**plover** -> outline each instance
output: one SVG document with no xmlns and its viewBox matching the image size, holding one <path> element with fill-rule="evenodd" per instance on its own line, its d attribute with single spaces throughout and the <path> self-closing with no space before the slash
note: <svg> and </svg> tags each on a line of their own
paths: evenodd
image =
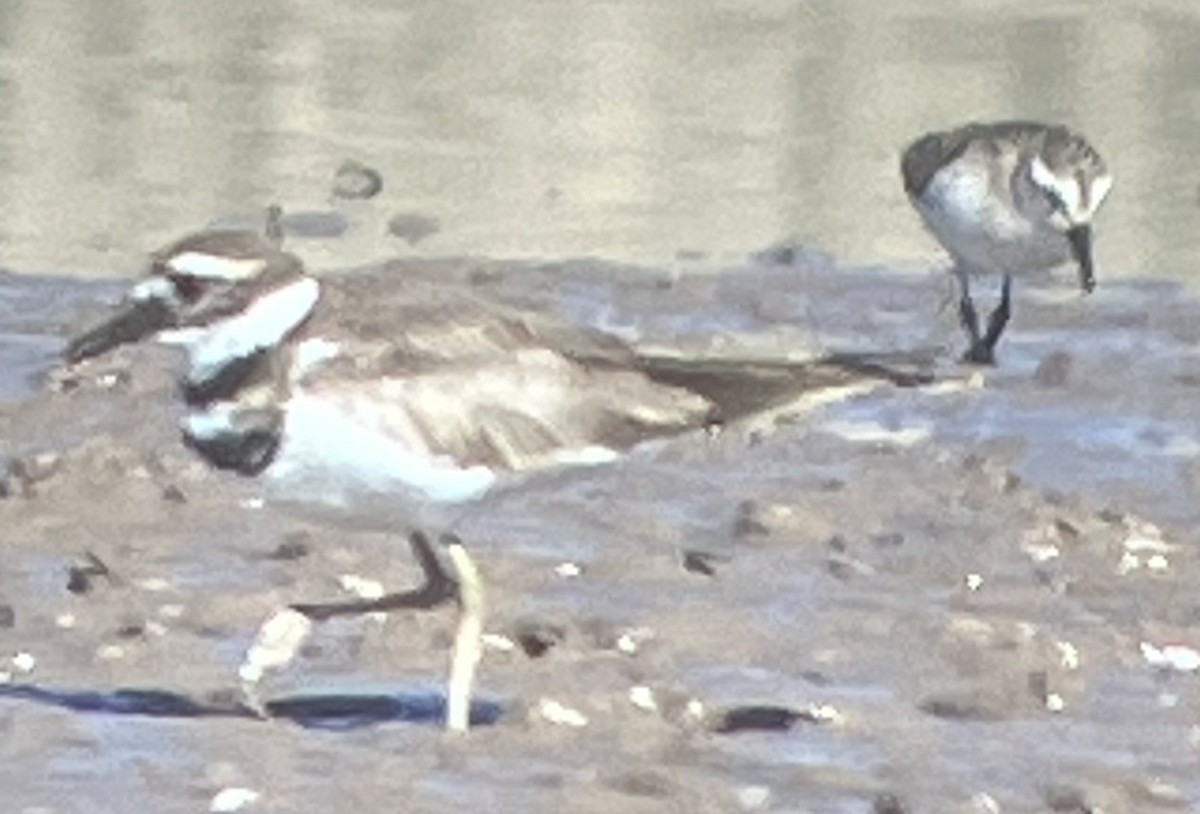
<svg viewBox="0 0 1200 814">
<path fill-rule="evenodd" d="M 929 229 L 951 254 L 960 286 L 959 315 L 971 343 L 963 359 L 979 364 L 994 364 L 994 349 L 1010 317 L 1011 274 L 1055 268 L 1069 262 L 1077 263 L 1081 288 L 1086 294 L 1094 289 L 1091 221 L 1112 187 L 1112 178 L 1097 151 L 1081 136 L 1064 127 L 1033 122 L 1013 121 L 986 124 L 972 123 L 950 131 L 926 134 L 912 143 L 903 153 L 901 167 L 905 190 Z M 1003 276 L 999 301 L 982 332 L 970 293 L 968 277 L 973 273 L 995 273 Z"/>
<path fill-rule="evenodd" d="M 480 298 L 469 285 L 395 268 L 316 279 L 306 274 L 301 261 L 258 234 L 226 232 L 189 237 L 154 255 L 148 278 L 136 284 L 114 316 L 70 342 L 64 357 L 72 364 L 149 336 L 185 346 L 188 359 L 179 390 L 188 410 L 182 422 L 183 441 L 213 465 L 259 479 L 272 499 L 334 519 L 385 518 L 387 523 L 450 529 L 463 511 L 484 494 L 551 468 L 602 463 L 651 440 L 731 420 L 810 390 L 875 380 L 914 383 L 925 377 L 878 364 L 872 357 L 832 356 L 809 363 L 743 364 L 647 358 L 617 338 Z M 443 536 L 454 578 L 442 570 L 427 537 L 418 531 L 410 539 L 428 579 L 423 588 L 370 601 L 297 604 L 267 620 L 242 671 L 249 699 L 264 670 L 288 661 L 313 622 L 337 615 L 423 607 L 456 593 L 463 607 L 449 696 L 448 726 L 465 730 L 478 642 L 482 595 L 475 567 L 457 537 Z"/>
</svg>

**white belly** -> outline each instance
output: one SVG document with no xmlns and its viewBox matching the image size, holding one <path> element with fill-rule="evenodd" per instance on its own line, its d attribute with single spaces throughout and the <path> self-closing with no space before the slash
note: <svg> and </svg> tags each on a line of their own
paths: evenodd
<svg viewBox="0 0 1200 814">
<path fill-rule="evenodd" d="M 460 467 L 452 459 L 427 455 L 386 434 L 377 414 L 387 405 L 365 406 L 359 411 L 348 411 L 324 399 L 300 393 L 288 401 L 280 453 L 264 474 L 272 481 L 274 496 L 350 508 L 363 503 L 386 505 L 403 513 L 426 515 L 430 504 L 460 504 L 474 500 L 489 490 L 496 480 L 496 474 L 484 466 Z"/>
<path fill-rule="evenodd" d="M 1064 235 L 1046 224 L 1035 223 L 1016 209 L 1008 195 L 998 195 L 990 187 L 987 177 L 976 172 L 947 167 L 934 176 L 918 202 L 918 208 L 931 231 L 954 257 L 972 271 L 1019 274 L 1023 272 L 1046 270 L 1064 264 L 1071 259 L 1068 241 Z"/>
</svg>

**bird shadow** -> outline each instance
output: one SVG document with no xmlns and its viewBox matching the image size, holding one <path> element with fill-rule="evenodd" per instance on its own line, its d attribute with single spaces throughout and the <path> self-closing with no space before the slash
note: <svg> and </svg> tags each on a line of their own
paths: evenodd
<svg viewBox="0 0 1200 814">
<path fill-rule="evenodd" d="M 264 719 L 244 703 L 232 698 L 201 698 L 159 689 L 120 688 L 108 691 L 62 689 L 19 683 L 0 685 L 0 699 L 12 699 L 84 713 L 139 717 L 179 719 L 196 718 L 241 718 L 254 720 L 287 720 L 305 728 L 333 731 L 347 731 L 396 722 L 424 725 L 443 725 L 446 717 L 446 698 L 438 692 L 415 690 L 389 694 L 327 693 L 298 694 L 274 699 L 264 703 L 268 717 Z M 470 720 L 471 726 L 492 726 L 503 715 L 503 707 L 495 701 L 477 700 L 471 703 Z"/>
</svg>

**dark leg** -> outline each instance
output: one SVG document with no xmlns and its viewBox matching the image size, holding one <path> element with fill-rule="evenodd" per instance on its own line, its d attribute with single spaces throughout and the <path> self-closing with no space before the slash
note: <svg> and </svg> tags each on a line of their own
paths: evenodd
<svg viewBox="0 0 1200 814">
<path fill-rule="evenodd" d="M 991 365 L 995 363 L 995 348 L 1009 320 L 1011 312 L 1011 275 L 1005 274 L 1003 279 L 1000 302 L 989 316 L 987 330 L 982 336 L 979 335 L 977 321 L 973 332 L 971 345 L 964 357 L 964 361 L 975 364 Z M 970 310 L 974 317 L 974 308 Z"/>
<path fill-rule="evenodd" d="M 987 331 L 982 341 L 989 349 L 993 349 L 998 342 L 1010 318 L 1011 312 L 1011 278 L 1010 274 L 1005 274 L 1003 279 L 1000 302 L 990 315 Z"/>
<path fill-rule="evenodd" d="M 290 608 L 315 622 L 324 621 L 337 616 L 354 616 L 405 609 L 430 610 L 457 598 L 459 591 L 457 581 L 444 570 L 427 536 L 420 531 L 411 533 L 409 540 L 415 556 L 423 571 L 424 583 L 417 589 L 390 594 L 374 599 L 339 601 L 320 603 L 294 603 Z M 462 544 L 448 535 L 443 540 L 444 544 Z"/>
<path fill-rule="evenodd" d="M 955 268 L 955 275 L 958 280 L 960 288 L 959 313 L 960 323 L 966 331 L 971 344 L 975 346 L 979 341 L 980 337 L 978 316 L 970 295 L 967 271 L 960 266 Z"/>
</svg>

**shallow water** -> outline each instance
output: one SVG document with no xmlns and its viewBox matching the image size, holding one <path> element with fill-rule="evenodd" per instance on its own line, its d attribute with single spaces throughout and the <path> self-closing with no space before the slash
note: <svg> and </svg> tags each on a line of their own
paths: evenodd
<svg viewBox="0 0 1200 814">
<path fill-rule="evenodd" d="M 880 6 L 869 0 L 756 0 L 752 3 L 615 0 L 588 4 L 519 0 L 501 7 L 465 2 L 365 0 L 352 10 L 319 2 L 266 3 L 118 0 L 82 10 L 68 2 L 10 1 L 0 13 L 0 173 L 6 216 L 0 232 L 0 264 L 26 272 L 105 276 L 132 274 L 149 250 L 212 219 L 255 212 L 274 199 L 297 211 L 338 209 L 351 223 L 344 237 L 302 241 L 309 264 L 338 268 L 397 252 L 552 258 L 587 255 L 688 268 L 690 256 L 728 258 L 790 236 L 826 249 L 847 263 L 922 264 L 942 257 L 904 200 L 895 169 L 901 148 L 921 132 L 970 119 L 1022 117 L 1063 120 L 1087 132 L 1115 168 L 1116 188 L 1100 219 L 1099 280 L 1132 275 L 1194 280 L 1193 236 L 1200 233 L 1199 173 L 1193 138 L 1200 112 L 1200 72 L 1193 43 L 1200 32 L 1200 9 L 1186 0 L 1118 0 L 1102 8 L 1067 0 L 1031 5 L 910 0 Z M 384 173 L 385 191 L 371 202 L 329 203 L 331 174 L 345 158 L 358 158 Z M 435 217 L 441 228 L 414 247 L 384 234 L 386 219 L 399 212 Z"/>
</svg>

